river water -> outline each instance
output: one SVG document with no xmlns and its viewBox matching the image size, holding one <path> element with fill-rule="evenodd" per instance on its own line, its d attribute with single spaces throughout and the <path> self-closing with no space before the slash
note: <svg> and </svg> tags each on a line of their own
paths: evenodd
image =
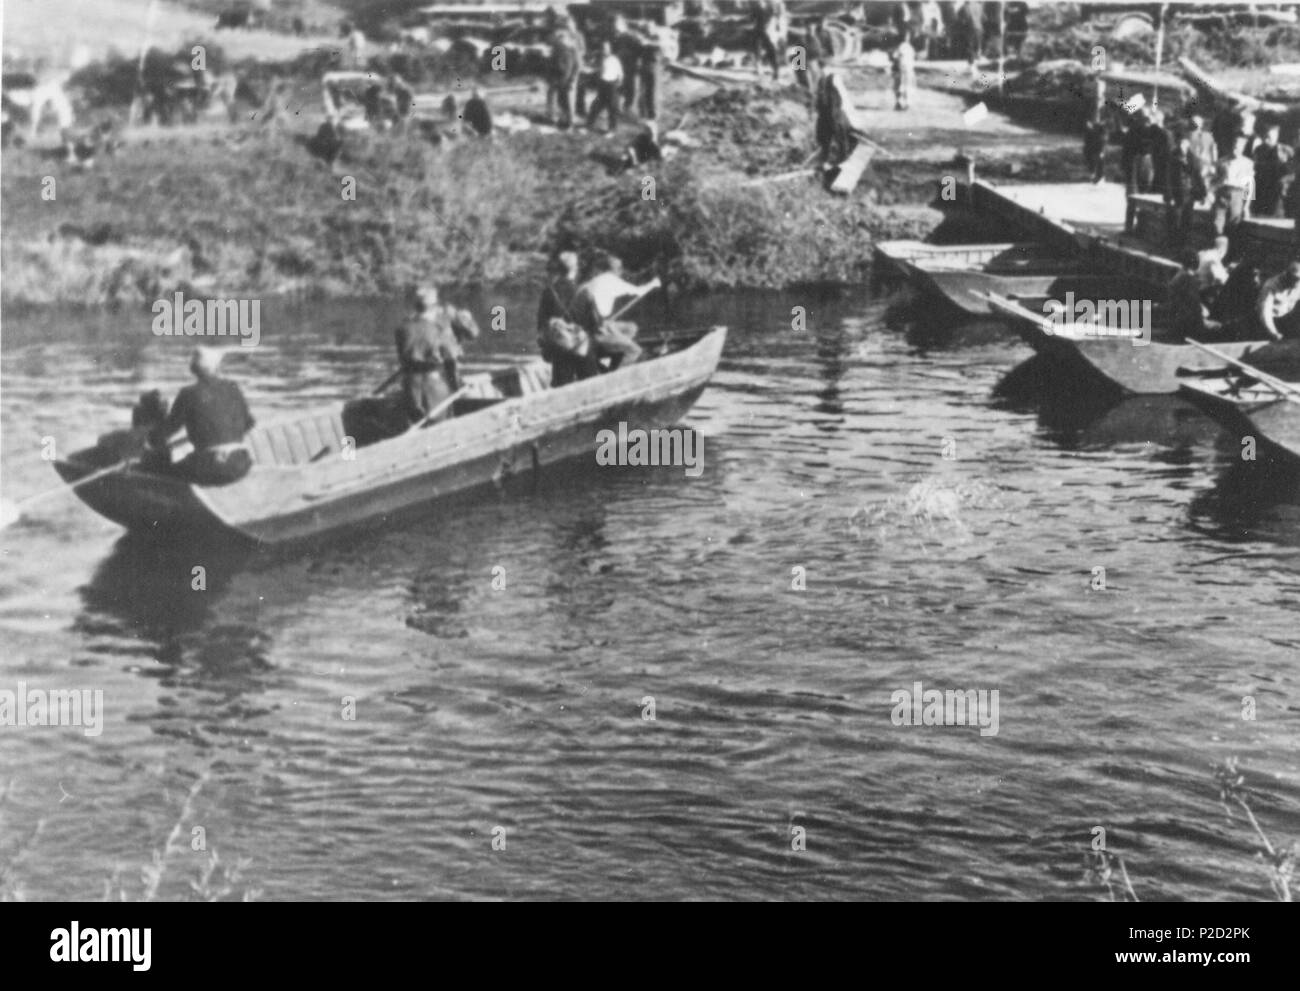
<svg viewBox="0 0 1300 991">
<path fill-rule="evenodd" d="M 1300 838 L 1299 484 L 1234 469 L 1232 444 L 1177 400 L 1134 400 L 1109 409 L 1068 396 L 1048 378 L 1007 398 L 997 385 L 1030 351 L 998 326 L 944 327 L 875 299 L 751 296 L 678 303 L 675 322 L 732 326 L 721 368 L 687 422 L 704 433 L 704 472 L 567 465 L 518 491 L 488 492 L 404 525 L 293 553 L 139 544 L 68 496 L 47 500 L 1 534 L 0 688 L 103 690 L 103 733 L 72 727 L 0 727 L 0 897 L 309 899 L 566 898 L 1101 899 L 1107 894 L 1084 874 L 1097 825 L 1144 900 L 1268 898 L 1250 827 L 1219 805 L 1214 767 L 1239 757 L 1262 825 L 1274 838 Z M 119 424 L 141 388 L 184 384 L 186 341 L 153 338 L 146 315 L 5 315 L 1 387 L 4 497 L 14 501 L 55 484 L 41 438 L 70 449 Z M 387 375 L 395 310 L 375 301 L 263 309 L 261 346 L 227 362 L 260 418 L 359 393 Z M 895 725 L 892 694 L 923 687 L 999 691 L 999 727 Z M 516 354 L 531 347 L 528 320 L 509 321 L 475 350 Z M 642 327 L 667 322 L 667 311 L 647 302 Z M 807 329 L 791 330 L 794 305 L 808 308 Z M 207 589 L 192 589 L 194 566 L 206 568 Z"/>
</svg>

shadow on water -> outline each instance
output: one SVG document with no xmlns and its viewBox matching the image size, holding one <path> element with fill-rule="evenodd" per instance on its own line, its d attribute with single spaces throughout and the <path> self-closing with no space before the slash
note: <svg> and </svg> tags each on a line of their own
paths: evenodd
<svg viewBox="0 0 1300 991">
<path fill-rule="evenodd" d="M 604 467 L 585 456 L 548 466 L 536 477 L 530 472 L 430 503 L 366 525 L 287 547 L 260 547 L 223 538 L 184 543 L 131 534 L 121 537 L 79 592 L 83 604 L 72 628 L 94 643 L 126 639 L 145 644 L 165 669 L 192 668 L 209 675 L 263 666 L 272 635 L 257 621 L 266 604 L 299 608 L 314 594 L 333 589 L 361 595 L 379 574 L 406 575 L 416 613 L 407 623 L 426 632 L 457 635 L 456 619 L 470 593 L 466 582 L 449 578 L 449 563 L 467 549 L 493 542 L 519 546 L 536 545 L 542 532 L 552 536 L 544 551 L 549 560 L 562 559 L 584 574 L 605 543 L 605 505 L 676 491 L 683 468 Z M 710 448 L 709 473 L 721 472 L 725 460 L 715 445 Z"/>
<path fill-rule="evenodd" d="M 1289 548 L 1300 548 L 1300 467 L 1265 458 L 1255 462 L 1229 460 L 1212 487 L 1196 494 L 1189 508 L 1190 526 L 1197 531 L 1229 543 L 1246 543 L 1265 542 Z"/>
<path fill-rule="evenodd" d="M 996 385 L 993 395 L 994 406 L 1020 412 L 1035 412 L 1049 437 L 1064 446 L 1073 447 L 1084 430 L 1120 404 L 1125 398 L 1122 389 L 1098 377 L 1082 378 L 1058 362 L 1042 354 L 1035 354 L 1007 373 Z"/>
<path fill-rule="evenodd" d="M 1006 374 L 995 389 L 995 405 L 1023 412 L 1035 412 L 1045 437 L 1062 448 L 1073 450 L 1094 450 L 1146 444 L 1157 447 L 1156 459 L 1170 464 L 1189 465 L 1194 461 L 1193 449 L 1213 446 L 1222 433 L 1216 424 L 1190 404 L 1175 395 L 1132 395 L 1098 375 L 1084 377 L 1043 355 L 1035 355 Z"/>
<path fill-rule="evenodd" d="M 837 322 L 830 327 L 820 330 L 816 338 L 815 350 L 818 374 L 827 384 L 817 392 L 816 411 L 841 418 L 845 412 L 842 383 L 849 370 L 849 358 L 852 347 L 851 339 L 842 322 Z M 838 424 L 822 420 L 818 428 L 832 431 L 838 428 Z"/>
<path fill-rule="evenodd" d="M 993 343 L 1005 342 L 1016 337 L 1005 322 L 993 316 L 975 316 L 947 303 L 916 295 L 910 289 L 889 301 L 884 312 L 883 320 L 887 328 L 902 335 L 908 344 L 922 357 L 929 351 L 936 351 L 980 347 Z"/>
</svg>

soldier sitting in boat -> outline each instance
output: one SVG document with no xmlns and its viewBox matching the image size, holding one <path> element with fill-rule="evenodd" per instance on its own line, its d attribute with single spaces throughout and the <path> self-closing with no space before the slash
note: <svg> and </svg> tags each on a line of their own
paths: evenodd
<svg viewBox="0 0 1300 991">
<path fill-rule="evenodd" d="M 548 265 L 549 281 L 542 293 L 537 316 L 538 342 L 542 357 L 552 366 L 551 386 L 557 387 L 598 374 L 600 370 L 599 360 L 592 350 L 588 333 L 575 322 L 572 310 L 574 298 L 578 290 L 577 281 L 579 262 L 576 252 L 564 251 L 555 256 Z"/>
<path fill-rule="evenodd" d="M 142 393 L 132 410 L 130 429 L 119 429 L 100 435 L 87 460 L 98 468 L 127 460 L 140 459 L 144 466 L 167 468 L 169 464 L 163 451 L 150 447 L 150 437 L 165 422 L 169 406 L 159 390 L 152 389 Z"/>
<path fill-rule="evenodd" d="M 622 261 L 607 252 L 599 252 L 593 262 L 591 278 L 579 288 L 573 299 L 572 312 L 576 322 L 589 334 L 596 359 L 609 359 L 608 371 L 616 370 L 624 361 L 635 362 L 641 354 L 641 349 L 634 340 L 638 330 L 636 323 L 613 319 L 617 301 L 628 296 L 640 296 L 661 284 L 658 277 L 641 287 L 628 282 L 621 277 Z"/>
<path fill-rule="evenodd" d="M 239 386 L 231 380 L 217 376 L 223 352 L 215 348 L 196 347 L 189 368 L 198 381 L 181 389 L 165 419 L 150 435 L 154 448 L 164 448 L 175 434 L 183 429 L 194 450 L 180 462 L 171 466 L 171 470 L 193 483 L 203 485 L 219 485 L 236 481 L 246 475 L 252 465 L 252 457 L 243 439 L 255 423 Z"/>
</svg>

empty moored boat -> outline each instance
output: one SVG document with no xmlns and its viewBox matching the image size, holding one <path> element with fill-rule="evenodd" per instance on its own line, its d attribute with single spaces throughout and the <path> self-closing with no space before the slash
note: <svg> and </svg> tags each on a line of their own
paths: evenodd
<svg viewBox="0 0 1300 991">
<path fill-rule="evenodd" d="M 62 478 L 72 484 L 99 470 L 101 476 L 76 488 L 78 496 L 98 513 L 131 530 L 185 536 L 226 534 L 265 544 L 281 544 L 388 517 L 439 498 L 596 450 L 601 429 L 668 428 L 688 412 L 717 368 L 727 331 L 719 326 L 674 352 L 559 388 L 549 388 L 549 366 L 540 361 L 465 376 L 466 390 L 450 418 L 349 452 L 343 427 L 342 404 L 255 429 L 245 438 L 255 465 L 244 479 L 224 486 L 197 486 L 171 475 L 133 465 L 103 475 L 104 456 L 94 447 L 54 463 Z"/>
<path fill-rule="evenodd" d="M 1262 383 L 1243 385 L 1240 377 L 1225 370 L 1223 378 L 1185 382 L 1178 393 L 1214 420 L 1233 437 L 1238 439 L 1253 438 L 1259 450 L 1275 460 L 1292 467 L 1300 467 L 1300 385 L 1288 396 Z"/>
<path fill-rule="evenodd" d="M 1098 376 L 1127 393 L 1138 394 L 1175 394 L 1187 380 L 1186 372 L 1201 372 L 1222 367 L 1223 361 L 1190 345 L 1174 340 L 1161 340 L 1162 330 L 1159 325 L 1145 334 L 1134 328 L 1113 327 L 1097 323 L 1066 321 L 1054 323 L 1044 313 L 996 295 L 990 295 L 987 302 L 998 313 L 1008 318 L 1024 340 L 1039 353 L 1082 375 Z M 1215 343 L 1215 348 L 1234 359 L 1242 359 L 1267 341 Z"/>
<path fill-rule="evenodd" d="M 986 316 L 995 313 L 983 296 L 990 292 L 1007 298 L 1061 296 L 1071 292 L 1081 296 L 1126 298 L 1149 290 L 1147 283 L 1127 275 L 1098 273 L 1084 256 L 1068 257 L 1034 243 L 938 246 L 915 241 L 887 241 L 876 246 L 877 265 L 906 279 L 918 293 L 940 301 L 961 315 Z"/>
</svg>

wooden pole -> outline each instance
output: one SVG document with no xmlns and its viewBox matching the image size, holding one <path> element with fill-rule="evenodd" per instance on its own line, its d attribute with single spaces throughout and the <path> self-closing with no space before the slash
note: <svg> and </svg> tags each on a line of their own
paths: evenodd
<svg viewBox="0 0 1300 991">
<path fill-rule="evenodd" d="M 1272 376 L 1249 364 L 1226 354 L 1191 338 L 1185 338 L 1187 343 L 1226 362 L 1238 368 L 1292 402 L 1300 402 L 1300 388 L 1290 383 Z"/>
<path fill-rule="evenodd" d="M 1004 90 L 1005 66 L 1005 0 L 998 3 L 998 20 L 999 30 L 998 53 L 998 91 L 1001 96 Z"/>
<path fill-rule="evenodd" d="M 133 126 L 137 120 L 137 115 L 143 99 L 143 75 L 146 59 L 152 36 L 152 32 L 157 10 L 157 0 L 150 0 L 146 12 L 143 37 L 137 67 L 137 93 L 131 104 L 128 117 L 128 126 Z"/>
<path fill-rule="evenodd" d="M 1161 4 L 1157 16 L 1157 32 L 1155 62 L 1156 77 L 1153 85 L 1152 108 L 1158 107 L 1159 91 L 1159 85 L 1158 80 L 1161 69 L 1164 39 L 1167 4 Z"/>
</svg>

